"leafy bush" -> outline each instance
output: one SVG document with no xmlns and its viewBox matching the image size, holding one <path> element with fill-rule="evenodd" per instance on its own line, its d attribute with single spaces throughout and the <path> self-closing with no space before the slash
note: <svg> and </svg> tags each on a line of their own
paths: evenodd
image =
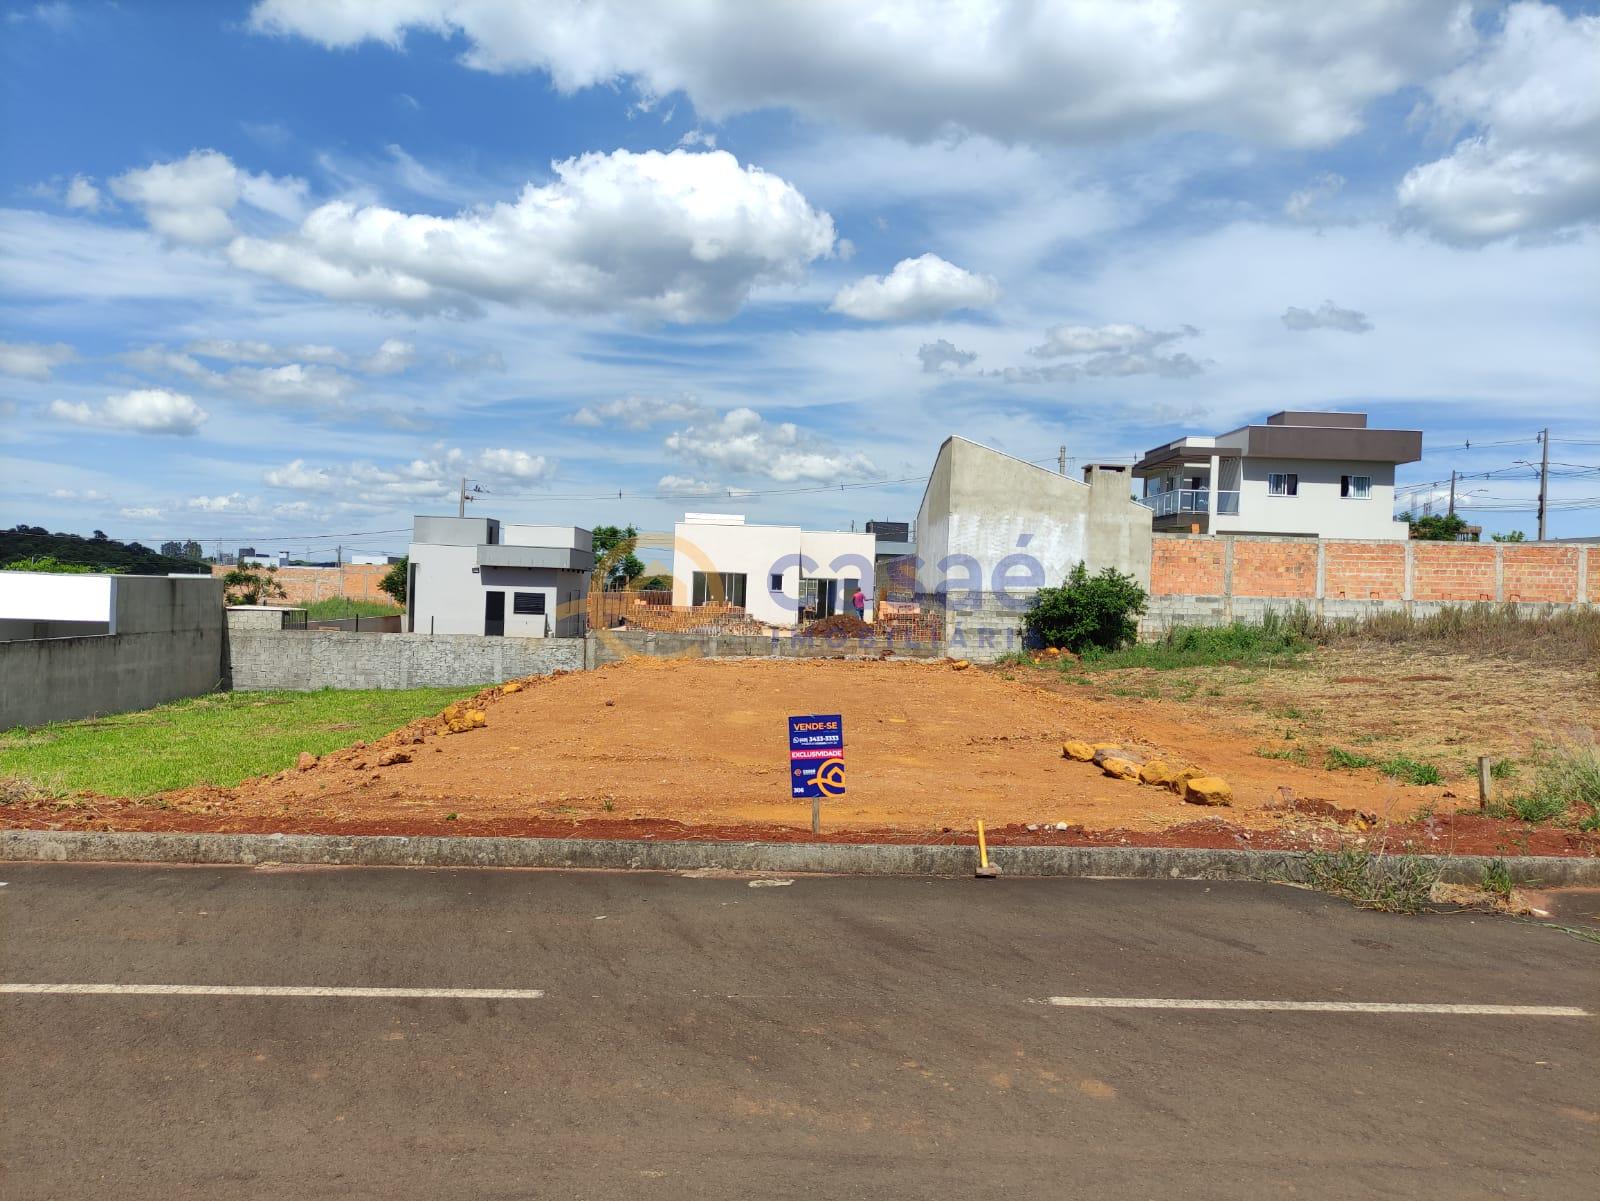
<svg viewBox="0 0 1600 1201">
<path fill-rule="evenodd" d="M 269 566 L 263 570 L 244 567 L 233 568 L 223 577 L 226 593 L 226 603 L 230 605 L 257 605 L 286 597 L 287 593 L 276 574 L 276 566 Z"/>
<path fill-rule="evenodd" d="M 405 556 L 391 566 L 377 585 L 378 589 L 392 597 L 396 605 L 404 607 L 407 600 L 407 585 L 409 556 Z"/>
<path fill-rule="evenodd" d="M 1081 561 L 1071 572 L 1064 586 L 1039 588 L 1023 618 L 1028 635 L 1045 646 L 1064 647 L 1078 653 L 1093 649 L 1113 651 L 1136 640 L 1138 616 L 1146 610 L 1147 592 L 1130 576 L 1108 566 L 1092 578 Z"/>
<path fill-rule="evenodd" d="M 1408 513 L 1401 518 L 1409 523 L 1411 539 L 1419 540 L 1458 541 L 1467 528 L 1467 522 L 1459 514 L 1418 516 Z"/>
<path fill-rule="evenodd" d="M 22 558 L 0 565 L 0 570 L 58 574 L 89 574 L 98 573 L 99 569 L 91 565 L 62 562 L 50 554 Z M 122 568 L 113 568 L 107 573 L 116 574 L 121 572 Z"/>
</svg>

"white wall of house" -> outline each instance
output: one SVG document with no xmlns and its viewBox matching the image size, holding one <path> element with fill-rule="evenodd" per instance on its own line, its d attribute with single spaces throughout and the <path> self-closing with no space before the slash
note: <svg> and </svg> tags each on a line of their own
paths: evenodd
<svg viewBox="0 0 1600 1201">
<path fill-rule="evenodd" d="M 408 610 L 409 629 L 419 633 L 484 635 L 488 591 L 504 592 L 504 635 L 514 637 L 567 637 L 581 635 L 588 580 L 587 572 L 548 568 L 478 566 L 477 546 L 427 543 L 410 544 L 411 571 Z M 541 595 L 543 613 L 516 613 L 517 593 Z"/>
<path fill-rule="evenodd" d="M 792 625 L 797 623 L 801 576 L 857 583 L 868 598 L 867 617 L 872 617 L 873 570 L 876 536 L 863 533 L 806 531 L 797 526 L 751 525 L 734 516 L 705 516 L 679 522 L 674 526 L 673 605 L 692 605 L 694 572 L 743 575 L 745 579 L 745 608 L 752 618 L 774 625 Z"/>
<path fill-rule="evenodd" d="M 1237 515 L 1213 515 L 1212 528 L 1216 533 L 1241 532 L 1313 535 L 1327 538 L 1404 539 L 1409 536 L 1408 525 L 1393 516 L 1395 464 L 1389 463 L 1350 463 L 1337 461 L 1257 458 L 1244 458 Z M 1341 480 L 1345 475 L 1371 477 L 1370 495 L 1365 498 L 1341 496 Z M 1298 490 L 1295 496 L 1270 495 L 1269 478 L 1273 473 L 1298 475 Z"/>
</svg>

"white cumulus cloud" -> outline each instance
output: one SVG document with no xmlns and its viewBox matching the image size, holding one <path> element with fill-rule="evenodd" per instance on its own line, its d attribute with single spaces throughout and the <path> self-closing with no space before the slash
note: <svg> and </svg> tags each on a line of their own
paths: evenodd
<svg viewBox="0 0 1600 1201">
<path fill-rule="evenodd" d="M 102 205 L 103 198 L 99 188 L 89 179 L 81 175 L 76 175 L 68 183 L 64 197 L 64 203 L 69 208 L 89 212 L 98 212 Z"/>
<path fill-rule="evenodd" d="M 808 481 L 842 481 L 872 477 L 877 470 L 865 454 L 839 451 L 821 438 L 804 433 L 793 423 L 769 423 L 747 406 L 729 411 L 719 419 L 703 421 L 669 434 L 664 443 L 667 450 L 689 461 L 728 472 L 762 475 L 779 482 Z"/>
<path fill-rule="evenodd" d="M 901 260 L 887 276 L 868 276 L 845 287 L 834 298 L 830 309 L 865 321 L 908 321 L 932 319 L 960 309 L 980 309 L 992 305 L 1000 295 L 995 280 L 961 269 L 930 252 L 916 258 Z"/>
<path fill-rule="evenodd" d="M 573 424 L 592 428 L 616 424 L 635 430 L 641 430 L 657 424 L 701 419 L 710 415 L 710 410 L 691 395 L 676 397 L 655 397 L 631 395 L 585 406 L 573 413 L 568 420 Z"/>
<path fill-rule="evenodd" d="M 363 359 L 360 365 L 362 370 L 369 374 L 385 375 L 402 373 L 415 365 L 418 357 L 414 343 L 400 339 L 385 339 L 373 354 Z"/>
<path fill-rule="evenodd" d="M 360 4 L 307 0 L 258 0 L 249 19 L 255 31 L 305 37 L 331 49 L 375 41 L 399 49 L 410 32 L 463 38 L 467 67 L 494 72 L 545 71 L 561 92 L 627 81 L 649 102 L 682 90 L 699 114 L 717 121 L 736 113 L 778 107 L 920 140 L 961 129 L 1006 140 L 1091 141 L 1200 130 L 1301 148 L 1329 144 L 1359 130 L 1368 103 L 1439 71 L 1471 40 L 1464 5 L 1374 0 L 1329 5 L 1321 0 L 1282 0 L 1262 6 L 1231 0 L 1126 0 L 1098 4 L 981 0 L 960 4 L 818 0 L 800 5 L 708 0 L 686 5 L 640 0 L 372 0 Z"/>
<path fill-rule="evenodd" d="M 81 402 L 53 401 L 49 407 L 50 414 L 57 419 L 79 425 L 149 434 L 192 436 L 209 416 L 191 397 L 164 389 L 136 389 L 109 396 L 98 406 Z"/>
<path fill-rule="evenodd" d="M 303 207 L 307 186 L 303 180 L 242 172 L 226 155 L 213 150 L 198 150 L 179 160 L 157 163 L 121 174 L 109 182 L 112 192 L 122 200 L 140 207 L 152 229 L 174 244 L 206 245 L 225 242 L 236 233 L 231 211 L 241 202 L 286 220 L 296 220 Z"/>
<path fill-rule="evenodd" d="M 931 343 L 926 343 L 919 347 L 918 356 L 923 372 L 932 374 L 957 371 L 969 365 L 977 359 L 976 352 L 962 350 L 946 339 L 941 338 Z"/>
<path fill-rule="evenodd" d="M 835 237 L 833 222 L 781 177 L 739 163 L 731 154 L 618 150 L 609 154 L 592 153 L 553 164 L 554 182 L 524 187 L 518 199 L 443 217 L 338 201 L 314 209 L 292 235 L 279 238 L 238 237 L 227 250 L 234 265 L 325 296 L 416 309 L 468 309 L 485 300 L 574 312 L 623 311 L 656 319 L 688 321 L 731 316 L 757 283 L 798 280 L 810 262 L 833 253 Z"/>
<path fill-rule="evenodd" d="M 1502 26 L 1476 56 L 1432 86 L 1433 115 L 1438 122 L 1471 130 L 1447 156 L 1411 169 L 1398 187 L 1398 200 L 1406 219 L 1449 243 L 1477 244 L 1512 236 L 1537 236 L 1600 220 L 1600 56 L 1600 15 L 1568 14 L 1551 5 L 1519 2 L 1506 11 Z"/>
</svg>

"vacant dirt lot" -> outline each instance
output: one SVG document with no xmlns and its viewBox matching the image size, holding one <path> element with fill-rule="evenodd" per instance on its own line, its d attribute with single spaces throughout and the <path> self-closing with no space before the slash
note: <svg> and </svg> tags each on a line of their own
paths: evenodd
<svg viewBox="0 0 1600 1201">
<path fill-rule="evenodd" d="M 198 787 L 133 801 L 94 797 L 0 805 L 0 824 L 33 827 L 809 839 L 809 803 L 790 799 L 785 718 L 792 713 L 843 713 L 849 795 L 824 804 L 823 833 L 837 839 L 967 840 L 981 817 L 1000 841 L 1293 847 L 1353 837 L 1427 849 L 1511 853 L 1597 853 L 1600 836 L 1456 814 L 1477 802 L 1470 757 L 1484 752 L 1523 755 L 1557 721 L 1595 720 L 1578 674 L 1523 669 L 1490 687 L 1479 664 L 1378 658 L 1339 650 L 1273 668 L 1101 673 L 1089 679 L 1050 668 L 957 668 L 950 662 L 630 660 L 599 671 L 523 681 L 519 691 L 481 693 L 484 727 L 450 734 L 438 717 L 423 718 L 380 740 L 328 753 L 313 763 L 229 788 Z M 1062 758 L 1066 739 L 1108 742 L 1226 778 L 1236 797 L 1230 808 L 1199 808 L 1162 789 L 1107 777 L 1095 766 Z M 1333 746 L 1436 760 L 1448 769 L 1441 785 L 1409 785 L 1371 770 L 1325 770 L 1326 751 Z"/>
</svg>

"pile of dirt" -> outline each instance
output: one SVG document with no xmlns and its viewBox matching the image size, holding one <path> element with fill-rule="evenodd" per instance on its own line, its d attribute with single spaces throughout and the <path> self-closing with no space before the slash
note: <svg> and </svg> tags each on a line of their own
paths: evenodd
<svg viewBox="0 0 1600 1201">
<path fill-rule="evenodd" d="M 804 635 L 815 637 L 845 637 L 849 638 L 870 637 L 875 634 L 874 626 L 853 615 L 841 614 L 835 615 L 812 622 L 801 631 Z"/>
</svg>

